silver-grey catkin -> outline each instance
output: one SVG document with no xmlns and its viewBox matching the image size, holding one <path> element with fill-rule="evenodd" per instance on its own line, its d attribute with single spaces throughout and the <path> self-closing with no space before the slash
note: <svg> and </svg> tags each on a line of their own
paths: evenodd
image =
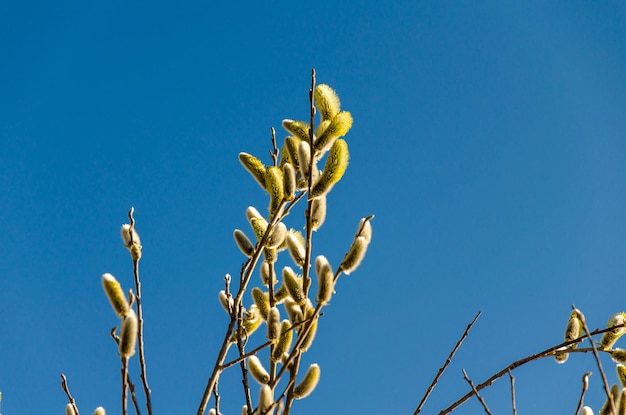
<svg viewBox="0 0 626 415">
<path fill-rule="evenodd" d="M 339 268 L 344 273 L 348 275 L 355 270 L 360 264 L 365 256 L 367 249 L 368 244 L 366 238 L 362 236 L 358 236 L 354 241 L 348 252 L 347 252 L 342 261 Z"/>
<path fill-rule="evenodd" d="M 263 385 L 268 383 L 270 379 L 269 373 L 267 371 L 263 366 L 260 360 L 256 355 L 253 355 L 248 358 L 248 368 L 253 377 L 259 384 Z"/>
<path fill-rule="evenodd" d="M 325 222 L 327 210 L 327 200 L 326 195 L 322 195 L 312 200 L 311 212 L 311 216 L 312 230 L 317 231 L 323 224 Z"/>
<path fill-rule="evenodd" d="M 304 141 L 300 141 L 298 148 L 299 170 L 302 177 L 306 180 L 308 180 L 311 160 L 311 153 L 310 146 L 308 142 L 303 140 Z"/>
<path fill-rule="evenodd" d="M 301 322 L 304 318 L 303 314 L 302 309 L 291 297 L 286 297 L 284 301 L 285 310 L 286 310 L 289 320 L 295 324 Z"/>
<path fill-rule="evenodd" d="M 318 278 L 318 294 L 317 292 L 316 302 L 323 305 L 329 302 L 331 298 L 334 291 L 334 275 L 331 267 L 328 261 L 321 261 L 318 269 L 318 261 L 316 258 L 316 274 Z"/>
<path fill-rule="evenodd" d="M 280 334 L 281 322 L 280 317 L 280 312 L 276 306 L 269 308 L 267 323 L 267 339 L 273 343 L 275 343 L 278 341 Z"/>
<path fill-rule="evenodd" d="M 230 315 L 232 309 L 234 305 L 234 301 L 232 297 L 232 296 L 227 295 L 225 290 L 221 290 L 218 295 L 219 302 L 226 312 Z"/>
<path fill-rule="evenodd" d="M 140 237 L 134 228 L 134 226 L 131 230 L 130 224 L 123 224 L 121 227 L 121 236 L 125 247 L 130 248 L 132 244 L 136 244 L 141 245 Z"/>
<path fill-rule="evenodd" d="M 314 390 L 318 384 L 321 372 L 318 364 L 312 364 L 308 369 L 305 376 L 299 384 L 295 386 L 293 391 L 295 399 L 301 399 L 306 397 L 310 395 Z"/>
<path fill-rule="evenodd" d="M 277 248 L 282 245 L 288 233 L 285 223 L 279 222 L 273 229 L 268 239 L 268 247 L 273 248 Z"/>
<path fill-rule="evenodd" d="M 304 245 L 301 239 L 301 234 L 296 233 L 295 231 L 293 232 L 290 231 L 287 236 L 286 242 L 288 251 L 295 264 L 302 268 L 305 261 L 305 257 L 306 253 Z"/>
<path fill-rule="evenodd" d="M 233 233 L 234 239 L 238 247 L 245 256 L 250 257 L 254 254 L 254 246 L 244 232 L 239 229 L 235 229 Z"/>
<path fill-rule="evenodd" d="M 133 309 L 131 308 L 126 316 L 123 318 L 120 335 L 119 350 L 120 356 L 127 359 L 134 355 L 138 331 L 138 322 L 137 317 Z"/>
<path fill-rule="evenodd" d="M 285 163 L 282 168 L 283 168 L 283 174 L 284 196 L 284 200 L 290 201 L 295 198 L 296 186 L 297 185 L 296 178 L 296 173 L 294 168 L 291 163 Z"/>
<path fill-rule="evenodd" d="M 274 401 L 274 393 L 272 388 L 271 388 L 266 384 L 261 386 L 259 393 L 259 403 L 258 408 L 259 414 L 273 414 L 274 411 L 269 411 Z"/>
</svg>

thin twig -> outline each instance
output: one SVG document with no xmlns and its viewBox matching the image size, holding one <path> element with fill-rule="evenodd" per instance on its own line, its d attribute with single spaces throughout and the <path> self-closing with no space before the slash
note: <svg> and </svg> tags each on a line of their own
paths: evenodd
<svg viewBox="0 0 626 415">
<path fill-rule="evenodd" d="M 278 166 L 278 161 L 279 151 L 277 147 L 275 130 L 272 126 L 271 128 L 272 146 L 272 150 L 269 151 L 271 157 L 273 161 L 274 166 Z"/>
<path fill-rule="evenodd" d="M 558 344 L 540 352 L 515 361 L 480 384 L 475 387 L 479 391 L 490 385 L 509 371 L 535 360 L 551 356 L 553 356 L 558 349 L 582 342 L 587 339 L 587 335 L 584 335 L 576 339 Z M 473 391 L 470 391 L 448 407 L 439 412 L 439 415 L 443 415 L 448 414 L 468 400 L 473 395 Z M 620 327 L 624 327 L 624 324 L 621 324 L 600 330 L 597 329 L 590 333 L 590 336 L 594 336 L 613 330 Z M 572 352 L 583 352 L 586 350 L 576 349 L 566 351 L 569 353 Z"/>
<path fill-rule="evenodd" d="M 151 395 L 151 391 L 149 387 L 147 378 L 143 336 L 143 317 L 141 301 L 141 284 L 139 276 L 139 263 L 140 257 L 136 256 L 133 256 L 133 270 L 136 292 L 135 296 L 137 305 L 138 333 L 138 343 L 140 372 L 140 377 L 142 382 L 146 400 L 146 404 L 148 415 L 152 415 Z M 129 232 L 131 239 L 130 244 L 133 244 L 132 238 L 135 221 L 133 216 L 134 208 L 131 208 L 128 214 L 130 222 L 130 228 Z"/>
<path fill-rule="evenodd" d="M 413 415 L 419 414 L 422 408 L 429 396 L 437 385 L 439 379 L 448 366 L 451 362 L 455 354 L 465 339 L 468 335 L 470 330 L 473 326 L 481 314 L 480 310 L 475 316 L 472 321 L 468 324 L 464 332 L 448 356 L 443 366 L 439 368 L 438 372 L 419 403 Z"/>
<path fill-rule="evenodd" d="M 483 407 L 487 415 L 492 415 L 487 406 L 485 401 L 484 400 L 480 395 L 478 391 L 471 380 L 468 376 L 465 370 L 466 369 L 462 369 L 462 372 L 465 380 L 468 382 L 472 389 L 474 393 Z"/>
<path fill-rule="evenodd" d="M 121 360 L 122 366 L 121 370 L 122 382 L 122 415 L 127 415 L 127 401 L 128 379 L 128 358 L 122 356 Z"/>
<path fill-rule="evenodd" d="M 510 370 L 509 369 L 508 374 L 510 379 L 511 389 L 512 410 L 512 415 L 516 415 L 517 413 L 516 407 L 515 388 L 515 379 L 512 374 Z"/>
<path fill-rule="evenodd" d="M 592 373 L 590 372 L 583 374 L 582 381 L 582 389 L 575 413 L 575 415 L 578 415 L 582 408 L 584 404 L 584 397 L 587 390 L 588 389 L 589 377 Z"/>
<path fill-rule="evenodd" d="M 218 389 L 219 387 L 219 382 L 217 382 L 213 390 L 213 392 L 215 399 L 215 410 L 218 415 L 221 413 L 219 408 L 220 402 L 220 397 Z"/>
<path fill-rule="evenodd" d="M 78 410 L 75 399 L 73 397 L 70 392 L 66 377 L 64 374 L 60 374 L 62 380 L 61 384 L 62 388 L 66 395 L 76 414 L 76 415 L 80 415 Z"/>
<path fill-rule="evenodd" d="M 595 343 L 591 337 L 584 315 L 584 314 L 573 305 L 572 304 L 572 308 L 577 314 L 577 316 L 583 324 L 583 327 L 585 331 L 585 335 L 589 341 L 593 349 L 593 354 L 600 372 L 603 383 L 604 389 L 612 411 L 612 414 L 617 414 L 615 403 L 611 396 L 610 389 L 606 375 L 603 369 Z"/>
</svg>

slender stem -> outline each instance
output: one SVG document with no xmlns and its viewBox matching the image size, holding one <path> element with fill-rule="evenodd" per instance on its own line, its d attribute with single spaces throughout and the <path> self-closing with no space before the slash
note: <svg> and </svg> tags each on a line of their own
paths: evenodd
<svg viewBox="0 0 626 415">
<path fill-rule="evenodd" d="M 415 410 L 414 415 L 419 414 L 422 408 L 429 396 L 432 392 L 437 384 L 439 379 L 448 366 L 451 362 L 455 354 L 465 339 L 468 335 L 470 330 L 473 326 L 481 314 L 480 310 L 475 316 L 472 321 L 468 324 L 464 332 L 448 356 L 444 364 L 438 371 L 435 377 Z"/>
<path fill-rule="evenodd" d="M 510 370 L 509 369 L 508 374 L 510 379 L 511 389 L 512 412 L 512 415 L 517 415 L 516 403 L 515 392 L 515 379 Z"/>
<path fill-rule="evenodd" d="M 492 415 L 484 400 L 476 389 L 473 383 L 466 373 L 465 369 L 462 369 L 462 371 L 464 378 L 469 384 L 472 389 L 473 392 L 476 396 L 483 407 L 487 415 Z"/>
<path fill-rule="evenodd" d="M 69 402 L 72 406 L 76 414 L 77 415 L 79 415 L 79 412 L 76 403 L 75 399 L 73 397 L 70 392 L 66 377 L 64 374 L 60 374 L 62 380 L 61 385 L 63 390 L 68 398 Z"/>
<path fill-rule="evenodd" d="M 122 357 L 121 360 L 122 366 L 121 370 L 122 382 L 122 415 L 127 415 L 127 403 L 128 381 L 128 358 Z"/>
<path fill-rule="evenodd" d="M 582 381 L 582 388 L 581 393 L 577 407 L 574 415 L 578 415 L 583 406 L 584 402 L 584 397 L 587 390 L 589 381 L 588 379 L 591 374 L 590 372 L 583 374 Z"/>
</svg>

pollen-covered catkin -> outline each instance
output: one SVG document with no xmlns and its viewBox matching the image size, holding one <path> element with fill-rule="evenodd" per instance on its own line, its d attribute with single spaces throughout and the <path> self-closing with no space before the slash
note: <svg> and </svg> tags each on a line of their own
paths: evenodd
<svg viewBox="0 0 626 415">
<path fill-rule="evenodd" d="M 615 343 L 626 331 L 626 327 L 619 327 L 603 334 L 600 345 L 603 350 L 610 350 Z M 610 318 L 608 322 L 607 327 L 611 327 L 616 325 L 625 324 L 626 322 L 626 313 L 621 312 L 616 314 Z"/>
<path fill-rule="evenodd" d="M 622 387 L 626 387 L 626 367 L 622 364 L 617 364 L 616 367 L 617 376 L 619 380 Z"/>
<path fill-rule="evenodd" d="M 366 239 L 359 235 L 354 241 L 348 252 L 347 252 L 342 261 L 339 268 L 342 272 L 348 275 L 355 270 L 359 266 L 363 259 L 366 253 L 368 244 Z"/>
<path fill-rule="evenodd" d="M 293 392 L 296 399 L 301 399 L 306 397 L 310 395 L 314 390 L 318 384 L 321 372 L 318 364 L 312 364 L 308 369 L 304 377 L 300 383 L 296 385 Z"/>
<path fill-rule="evenodd" d="M 315 89 L 314 95 L 316 107 L 320 113 L 323 120 L 328 120 L 333 118 L 339 113 L 341 106 L 339 97 L 333 88 L 326 84 L 318 84 Z"/>
<path fill-rule="evenodd" d="M 123 319 L 120 333 L 119 352 L 121 357 L 127 359 L 134 355 L 138 331 L 138 322 L 137 317 L 133 309 L 131 308 L 128 313 Z"/>
<path fill-rule="evenodd" d="M 291 267 L 285 266 L 282 273 L 283 279 L 283 284 L 286 286 L 287 290 L 294 301 L 299 305 L 304 305 L 306 301 L 306 297 L 303 290 L 303 282 L 301 277 L 298 277 Z"/>
<path fill-rule="evenodd" d="M 253 177 L 264 190 L 265 188 L 265 174 L 266 168 L 264 164 L 256 157 L 242 151 L 239 155 L 239 159 L 241 163 L 244 167 Z"/>
<path fill-rule="evenodd" d="M 272 284 L 275 287 L 278 281 L 276 277 L 274 269 L 274 265 L 265 261 L 263 261 L 260 266 L 260 272 L 261 280 L 263 285 L 268 286 L 270 279 L 270 274 L 273 278 Z"/>
<path fill-rule="evenodd" d="M 299 171 L 299 167 L 300 163 L 299 161 L 298 150 L 299 144 L 302 140 L 296 137 L 290 136 L 285 139 L 285 141 L 283 149 L 283 153 L 287 153 L 290 161 L 296 171 Z"/>
<path fill-rule="evenodd" d="M 248 368 L 253 377 L 259 384 L 263 385 L 268 383 L 270 379 L 269 373 L 267 371 L 263 366 L 260 360 L 257 356 L 253 355 L 248 358 Z"/>
<path fill-rule="evenodd" d="M 102 284 L 106 295 L 110 302 L 113 309 L 118 316 L 123 317 L 128 314 L 130 307 L 127 299 L 119 283 L 114 276 L 108 273 L 102 274 Z"/>
<path fill-rule="evenodd" d="M 297 121 L 289 119 L 284 119 L 282 123 L 283 127 L 289 132 L 293 135 L 302 140 L 307 141 L 310 139 L 309 134 L 310 129 L 309 124 L 303 121 Z"/>
<path fill-rule="evenodd" d="M 280 361 L 284 353 L 290 348 L 293 337 L 293 332 L 291 322 L 288 320 L 283 320 L 281 323 L 280 332 L 280 336 L 275 346 L 272 354 L 271 359 L 274 362 Z"/>
<path fill-rule="evenodd" d="M 345 111 L 341 112 L 331 119 L 329 124 L 318 136 L 314 144 L 315 150 L 321 154 L 325 153 L 334 143 L 334 140 L 340 137 L 345 136 L 352 126 L 353 120 L 350 112 Z"/>
<path fill-rule="evenodd" d="M 317 328 L 318 324 L 318 318 L 314 317 L 315 313 L 315 309 L 310 304 L 306 311 L 305 319 L 315 318 L 310 324 L 310 328 L 308 331 L 299 348 L 303 352 L 307 352 L 313 342 L 316 335 Z M 300 327 L 305 327 L 304 325 Z M 299 329 L 300 331 L 303 329 Z"/>
<path fill-rule="evenodd" d="M 288 233 L 285 223 L 279 222 L 273 229 L 267 241 L 268 247 L 273 248 L 279 248 L 283 243 Z"/>
<path fill-rule="evenodd" d="M 269 166 L 266 170 L 265 181 L 265 187 L 270 195 L 270 199 L 269 210 L 270 214 L 274 213 L 279 206 L 282 201 L 284 197 L 284 189 L 283 172 L 281 168 L 273 166 Z"/>
<path fill-rule="evenodd" d="M 349 160 L 349 154 L 347 142 L 342 139 L 337 139 L 333 144 L 331 148 L 323 171 L 312 188 L 308 199 L 313 199 L 327 193 L 332 187 L 336 183 L 342 178 L 347 168 Z"/>
<path fill-rule="evenodd" d="M 233 233 L 234 239 L 237 245 L 240 250 L 245 256 L 250 257 L 254 254 L 254 246 L 244 232 L 236 228 Z"/>
<path fill-rule="evenodd" d="M 609 351 L 610 354 L 612 358 L 612 360 L 618 363 L 626 364 L 626 350 L 620 348 L 616 348 Z"/>
<path fill-rule="evenodd" d="M 267 320 L 269 309 L 269 294 L 264 292 L 258 287 L 254 287 L 251 292 L 253 300 L 258 309 L 259 313 L 263 320 Z"/>
</svg>

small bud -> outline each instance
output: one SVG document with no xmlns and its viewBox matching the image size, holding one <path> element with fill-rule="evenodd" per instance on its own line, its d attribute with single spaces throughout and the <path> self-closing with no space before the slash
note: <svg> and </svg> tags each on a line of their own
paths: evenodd
<svg viewBox="0 0 626 415">
<path fill-rule="evenodd" d="M 75 409 L 74 411 L 74 406 L 70 403 L 68 403 L 65 409 L 66 415 L 77 415 Z"/>
<path fill-rule="evenodd" d="M 316 272 L 318 279 L 318 294 L 317 292 L 316 302 L 323 305 L 327 304 L 330 300 L 334 291 L 334 274 L 328 260 L 322 256 L 318 256 L 315 262 Z"/>
<path fill-rule="evenodd" d="M 130 306 L 126 297 L 118 281 L 109 273 L 102 274 L 102 282 L 103 288 L 110 302 L 113 309 L 118 316 L 123 317 L 128 314 Z"/>
<path fill-rule="evenodd" d="M 237 245 L 241 252 L 248 257 L 251 257 L 254 253 L 254 246 L 244 232 L 236 228 L 233 234 L 234 238 Z"/>
<path fill-rule="evenodd" d="M 352 272 L 359 266 L 363 259 L 367 250 L 368 243 L 364 237 L 360 236 L 354 240 L 352 245 L 349 250 L 344 257 L 340 265 L 339 270 L 348 275 Z"/>
<path fill-rule="evenodd" d="M 103 407 L 100 407 L 96 408 L 93 415 L 106 415 L 105 409 Z"/>
<path fill-rule="evenodd" d="M 303 290 L 303 284 L 302 277 L 297 276 L 291 267 L 285 266 L 283 269 L 283 282 L 293 300 L 299 305 L 304 305 L 306 301 L 306 297 Z"/>
<path fill-rule="evenodd" d="M 323 120 L 331 119 L 339 113 L 341 106 L 339 97 L 335 91 L 329 86 L 325 84 L 320 84 L 316 86 L 314 95 L 316 107 L 320 113 Z"/>
<path fill-rule="evenodd" d="M 288 119 L 284 119 L 282 123 L 283 127 L 289 132 L 296 137 L 302 140 L 308 141 L 310 140 L 309 133 L 310 129 L 309 124 L 303 121 L 296 121 Z"/>
<path fill-rule="evenodd" d="M 216 409 L 214 408 L 210 408 L 208 412 L 208 415 L 217 415 Z"/>
<path fill-rule="evenodd" d="M 286 242 L 288 250 L 295 264 L 301 267 L 304 265 L 306 252 L 305 251 L 304 243 L 304 239 L 301 233 L 293 230 L 288 233 Z"/>
<path fill-rule="evenodd" d="M 228 314 L 230 315 L 232 309 L 234 305 L 234 301 L 232 297 L 232 296 L 226 294 L 225 290 L 221 290 L 219 293 L 218 298 L 221 305 Z"/>
<path fill-rule="evenodd" d="M 371 242 L 372 236 L 372 229 L 371 220 L 374 216 L 373 215 L 366 218 L 361 219 L 358 229 L 359 229 L 357 236 L 361 236 L 365 238 L 368 244 Z"/>
<path fill-rule="evenodd" d="M 266 169 L 263 163 L 256 157 L 242 151 L 239 155 L 239 159 L 241 163 L 249 172 L 262 188 L 265 189 L 265 171 Z"/>
<path fill-rule="evenodd" d="M 259 384 L 263 385 L 268 383 L 270 379 L 269 373 L 267 371 L 263 366 L 260 360 L 257 356 L 253 355 L 248 358 L 248 368 L 253 377 Z"/>
<path fill-rule="evenodd" d="M 134 227 L 131 229 L 130 224 L 123 224 L 121 227 L 121 236 L 125 247 L 130 248 L 134 244 L 142 245 L 141 244 L 140 238 Z"/>
<path fill-rule="evenodd" d="M 255 304 L 258 308 L 260 315 L 263 319 L 263 320 L 267 320 L 269 309 L 269 294 L 264 292 L 258 287 L 254 287 L 251 292 L 252 294 L 253 300 Z"/>
<path fill-rule="evenodd" d="M 291 163 L 286 163 L 282 166 L 283 174 L 283 184 L 284 188 L 283 191 L 284 195 L 284 199 L 288 201 L 294 200 L 297 185 L 296 180 L 296 173 L 294 168 Z"/>
<path fill-rule="evenodd" d="M 259 393 L 259 397 L 258 414 L 273 414 L 273 410 L 270 411 L 270 407 L 271 407 L 274 401 L 274 392 L 269 386 L 265 384 L 266 385 L 262 385 Z"/>
<path fill-rule="evenodd" d="M 327 209 L 327 200 L 326 195 L 322 195 L 312 200 L 311 211 L 311 218 L 312 230 L 316 231 L 322 226 L 325 221 Z"/>
<path fill-rule="evenodd" d="M 308 396 L 313 392 L 317 385 L 319 381 L 320 375 L 320 369 L 318 364 L 312 364 L 308 369 L 305 376 L 299 384 L 295 386 L 293 391 L 295 399 L 300 399 L 304 398 Z"/>
<path fill-rule="evenodd" d="M 127 359 L 134 355 L 138 331 L 138 322 L 137 317 L 133 309 L 131 308 L 128 313 L 123 319 L 120 333 L 119 352 L 121 357 Z"/>
<path fill-rule="evenodd" d="M 293 332 L 291 322 L 288 320 L 282 320 L 280 330 L 280 335 L 279 339 L 274 348 L 271 358 L 272 362 L 277 362 L 281 360 L 284 353 L 286 353 L 291 345 L 293 337 Z"/>
<path fill-rule="evenodd" d="M 277 307 L 271 307 L 268 312 L 267 325 L 267 339 L 273 343 L 277 342 L 280 336 L 280 330 L 281 326 L 280 313 Z"/>
<path fill-rule="evenodd" d="M 270 214 L 274 213 L 279 206 L 282 201 L 284 197 L 284 191 L 283 172 L 281 168 L 273 166 L 269 166 L 266 170 L 265 181 L 265 187 L 270 195 L 270 201 L 269 210 Z"/>
<path fill-rule="evenodd" d="M 315 142 L 314 146 L 317 152 L 323 154 L 333 145 L 335 140 L 339 137 L 345 136 L 352 126 L 353 122 L 350 112 L 344 111 L 333 117 L 328 126 L 318 136 Z"/>
<path fill-rule="evenodd" d="M 348 165 L 349 159 L 349 155 L 348 146 L 345 140 L 341 139 L 337 139 L 333 144 L 331 148 L 323 171 L 314 186 L 312 188 L 308 199 L 313 199 L 327 193 L 343 176 Z"/>
<path fill-rule="evenodd" d="M 600 345 L 603 350 L 610 350 L 615 343 L 626 331 L 626 327 L 619 327 L 621 328 L 616 328 L 604 334 L 601 340 L 601 345 Z M 626 318 L 626 313 L 621 312 L 616 314 L 609 319 L 607 327 L 610 327 L 626 323 L 625 316 Z"/>
</svg>

